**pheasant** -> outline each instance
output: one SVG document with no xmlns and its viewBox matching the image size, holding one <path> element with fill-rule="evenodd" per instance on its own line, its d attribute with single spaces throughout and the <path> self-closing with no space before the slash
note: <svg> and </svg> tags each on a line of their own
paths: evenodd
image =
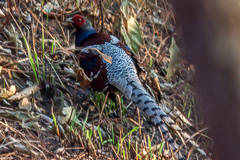
<svg viewBox="0 0 240 160">
<path fill-rule="evenodd" d="M 88 20 L 84 17 L 79 15 L 74 15 L 70 21 L 72 22 L 76 29 L 75 46 L 79 47 L 83 47 L 82 51 L 80 55 L 80 66 L 86 74 L 92 81 L 90 86 L 93 90 L 101 92 L 105 92 L 109 91 L 111 93 L 118 90 L 123 93 L 124 97 L 132 102 L 151 118 L 152 125 L 159 127 L 161 131 L 163 136 L 168 142 L 170 146 L 174 152 L 178 149 L 178 145 L 174 141 L 165 124 L 166 123 L 172 128 L 176 130 L 181 130 L 167 114 L 160 108 L 152 97 L 146 90 L 141 83 L 138 76 L 139 70 L 140 72 L 142 68 L 138 60 L 134 55 L 129 47 L 121 42 L 119 39 L 114 36 L 101 33 L 97 33 Z M 100 58 L 95 52 L 87 49 L 94 48 L 107 55 L 113 59 L 111 64 Z M 175 155 L 179 159 L 183 159 L 181 153 L 179 152 Z"/>
</svg>

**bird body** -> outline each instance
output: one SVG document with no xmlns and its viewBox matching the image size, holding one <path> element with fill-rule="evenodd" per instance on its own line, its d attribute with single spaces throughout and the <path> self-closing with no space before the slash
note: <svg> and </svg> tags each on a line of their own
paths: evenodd
<svg viewBox="0 0 240 160">
<path fill-rule="evenodd" d="M 160 127 L 163 137 L 166 138 L 174 152 L 178 147 L 173 140 L 165 124 L 166 123 L 172 128 L 176 130 L 181 130 L 167 114 L 163 111 L 160 108 L 150 94 L 146 90 L 141 83 L 138 77 L 138 73 L 142 68 L 139 62 L 128 47 L 122 43 L 119 39 L 114 36 L 101 33 L 97 33 L 92 27 L 90 23 L 87 19 L 79 15 L 75 15 L 72 19 L 77 30 L 76 35 L 75 45 L 84 48 L 81 52 L 80 57 L 80 65 L 84 70 L 87 75 L 93 80 L 91 86 L 94 90 L 104 92 L 109 91 L 110 93 L 112 88 L 117 89 L 122 92 L 125 97 L 130 100 L 145 113 L 151 118 L 152 123 L 156 126 Z M 111 64 L 102 59 L 95 53 L 87 49 L 94 48 L 107 55 L 111 56 L 112 60 Z M 180 152 L 177 158 L 182 158 Z"/>
<path fill-rule="evenodd" d="M 93 34 L 86 39 L 86 41 L 91 40 L 91 38 L 95 39 L 95 37 L 101 36 L 105 38 L 105 39 L 102 38 L 101 40 L 105 40 L 101 42 L 101 41 L 94 41 L 95 45 L 80 45 L 81 47 L 85 47 L 85 49 L 92 48 L 98 49 L 101 52 L 109 56 L 111 56 L 112 60 L 111 64 L 103 60 L 104 66 L 106 66 L 107 73 L 107 77 L 106 78 L 108 82 L 107 84 L 106 82 L 106 87 L 110 84 L 116 87 L 119 83 L 123 83 L 124 82 L 129 78 L 137 78 L 138 80 L 137 72 L 133 61 L 130 56 L 128 56 L 122 48 L 118 46 L 119 40 L 115 37 L 113 36 L 105 37 L 101 34 L 95 33 L 97 34 Z M 96 78 L 99 76 L 97 75 L 90 75 L 90 79 L 92 77 L 91 76 Z M 118 89 L 120 90 L 122 89 L 119 85 Z M 103 88 L 103 93 L 107 88 Z M 88 52 L 87 50 L 83 50 L 83 52 Z M 83 69 L 86 66 L 82 65 Z M 92 43 L 92 41 L 89 42 Z"/>
</svg>

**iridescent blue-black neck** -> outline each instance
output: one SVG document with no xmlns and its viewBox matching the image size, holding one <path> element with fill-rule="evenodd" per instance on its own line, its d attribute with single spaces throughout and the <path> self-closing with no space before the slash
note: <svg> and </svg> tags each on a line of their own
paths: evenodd
<svg viewBox="0 0 240 160">
<path fill-rule="evenodd" d="M 75 28 L 77 29 L 75 42 L 75 46 L 80 46 L 80 43 L 86 38 L 92 34 L 96 33 L 95 29 L 90 25 L 86 26 L 79 28 Z"/>
</svg>

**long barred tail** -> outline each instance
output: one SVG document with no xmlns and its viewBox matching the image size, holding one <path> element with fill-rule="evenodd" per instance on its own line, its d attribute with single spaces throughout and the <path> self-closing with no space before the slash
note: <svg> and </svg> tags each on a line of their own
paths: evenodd
<svg viewBox="0 0 240 160">
<path fill-rule="evenodd" d="M 130 99 L 132 102 L 151 118 L 152 123 L 156 126 L 165 126 L 164 124 L 164 122 L 168 123 L 170 126 L 172 128 L 176 130 L 181 130 L 181 128 L 177 125 L 174 122 L 156 103 L 154 99 L 152 97 L 146 90 L 139 81 L 127 80 L 128 82 L 128 87 L 132 88 L 132 93 Z M 166 127 L 163 127 L 161 128 L 163 131 L 168 130 Z"/>
<path fill-rule="evenodd" d="M 135 78 L 129 79 L 119 80 L 116 86 L 124 95 L 126 98 L 130 100 L 145 113 L 150 117 L 152 122 L 155 126 L 159 127 L 162 133 L 163 137 L 164 138 L 168 141 L 169 145 L 173 151 L 174 152 L 178 149 L 178 145 L 176 144 L 168 130 L 167 126 L 164 124 L 166 123 L 173 129 L 181 132 L 181 128 L 177 125 L 174 122 L 164 111 L 162 111 L 160 107 L 159 107 L 151 96 L 145 89 L 142 85 L 138 78 Z M 175 156 L 179 159 L 183 159 L 183 158 L 180 152 L 177 152 Z"/>
</svg>

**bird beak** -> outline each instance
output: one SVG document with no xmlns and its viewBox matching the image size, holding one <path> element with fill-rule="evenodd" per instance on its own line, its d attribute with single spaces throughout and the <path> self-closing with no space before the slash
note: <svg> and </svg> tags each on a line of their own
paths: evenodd
<svg viewBox="0 0 240 160">
<path fill-rule="evenodd" d="M 72 17 L 71 17 L 67 19 L 66 18 L 66 22 L 70 23 L 74 23 L 72 19 Z"/>
</svg>

